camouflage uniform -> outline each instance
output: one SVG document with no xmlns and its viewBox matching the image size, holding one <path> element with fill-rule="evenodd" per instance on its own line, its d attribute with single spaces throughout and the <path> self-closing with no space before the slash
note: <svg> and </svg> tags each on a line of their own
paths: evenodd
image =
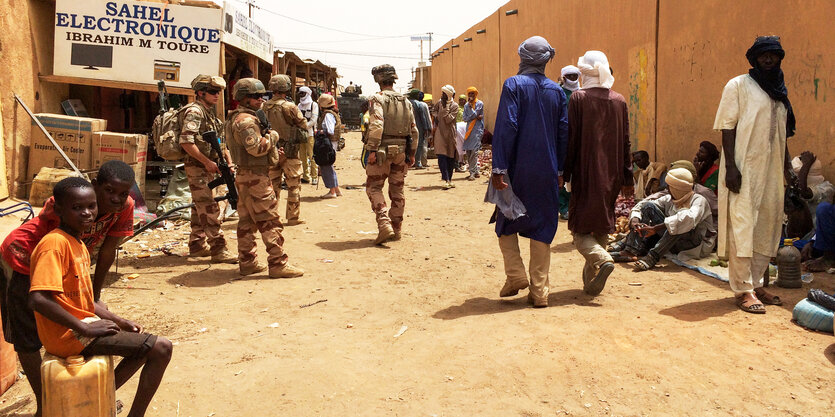
<svg viewBox="0 0 835 417">
<path fill-rule="evenodd" d="M 378 224 L 379 234 L 375 243 L 379 244 L 391 238 L 399 239 L 402 226 L 405 204 L 404 185 L 409 166 L 406 151 L 411 159 L 414 155 L 414 150 L 406 150 L 407 137 L 418 139 L 418 132 L 410 103 L 405 96 L 390 89 L 386 89 L 373 95 L 369 100 L 369 123 L 364 148 L 369 152 L 376 152 L 377 163 L 366 165 L 367 177 L 366 190 Z M 376 82 L 397 79 L 392 66 L 385 65 L 372 69 Z M 391 208 L 387 211 L 387 205 L 382 190 L 387 178 L 389 183 L 389 196 L 391 200 Z"/>
<path fill-rule="evenodd" d="M 284 153 L 278 164 L 270 167 L 269 176 L 272 182 L 276 197 L 280 199 L 282 181 L 286 182 L 288 190 L 286 209 L 286 218 L 289 225 L 299 222 L 300 210 L 300 196 L 302 171 L 302 162 L 299 156 L 300 147 L 307 142 L 307 121 L 295 104 L 283 98 L 273 97 L 272 99 L 264 103 L 262 107 L 266 114 L 271 126 L 278 132 L 279 138 L 278 146 L 283 149 Z M 272 78 L 269 86 L 273 89 L 273 82 Z M 282 76 L 277 74 L 273 79 Z M 289 76 L 286 80 L 289 87 Z"/>
<path fill-rule="evenodd" d="M 208 183 L 214 178 L 214 174 L 210 174 L 205 168 L 202 163 L 190 156 L 186 155 L 184 163 L 193 202 L 195 206 L 191 209 L 191 232 L 188 245 L 190 253 L 195 254 L 204 252 L 208 243 L 211 255 L 216 255 L 223 252 L 226 247 L 226 242 L 221 229 L 220 210 L 218 203 L 214 199 L 213 191 L 208 187 Z M 211 145 L 202 139 L 202 133 L 213 130 L 218 131 L 222 123 L 216 117 L 213 109 L 209 109 L 199 101 L 195 101 L 187 106 L 181 114 L 182 119 L 181 124 L 182 128 L 179 138 L 179 144 L 193 143 L 203 155 L 214 161 L 218 158 L 217 153 L 211 149 Z"/>
</svg>

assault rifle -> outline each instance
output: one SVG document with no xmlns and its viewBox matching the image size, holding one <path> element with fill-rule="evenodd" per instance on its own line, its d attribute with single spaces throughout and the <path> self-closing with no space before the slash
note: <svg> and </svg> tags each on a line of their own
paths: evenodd
<svg viewBox="0 0 835 417">
<path fill-rule="evenodd" d="M 159 114 L 163 114 L 169 110 L 168 98 L 169 98 L 164 80 L 159 80 L 157 84 L 159 96 L 160 108 Z"/>
<path fill-rule="evenodd" d="M 228 200 L 233 209 L 237 210 L 238 194 L 235 183 L 235 177 L 226 161 L 224 154 L 220 146 L 220 141 L 215 131 L 208 131 L 202 134 L 203 140 L 210 144 L 212 148 L 219 156 L 217 163 L 221 176 L 208 183 L 208 188 L 213 189 L 224 183 L 227 185 L 228 191 L 225 197 L 215 198 L 219 201 L 224 199 Z"/>
<path fill-rule="evenodd" d="M 271 128 L 270 123 L 263 109 L 259 109 L 255 112 L 258 119 L 261 130 L 261 134 L 264 135 L 268 133 Z"/>
</svg>

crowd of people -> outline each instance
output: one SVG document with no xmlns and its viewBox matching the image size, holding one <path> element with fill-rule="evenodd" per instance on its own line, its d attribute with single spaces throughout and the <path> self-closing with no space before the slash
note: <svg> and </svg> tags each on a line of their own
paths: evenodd
<svg viewBox="0 0 835 417">
<path fill-rule="evenodd" d="M 583 290 L 594 297 L 602 292 L 617 262 L 632 262 L 636 271 L 650 270 L 668 253 L 686 260 L 716 255 L 729 258 L 730 285 L 739 308 L 750 313 L 765 313 L 764 304 L 781 304 L 780 299 L 763 288 L 763 275 L 783 236 L 796 237 L 811 272 L 835 267 L 835 187 L 822 176 L 821 164 L 811 151 L 790 159 L 785 141 L 795 132 L 795 118 L 779 66 L 785 54 L 777 37 L 758 37 L 746 54 L 752 69 L 726 83 L 713 128 L 721 132 L 721 150 L 710 141 L 701 141 L 692 161 L 654 162 L 646 150 L 632 151 L 626 99 L 613 89 L 615 79 L 606 54 L 592 49 L 561 70 L 559 84 L 545 76 L 545 68 L 557 53 L 544 38 L 535 35 L 519 45 L 519 73 L 504 81 L 492 135 L 492 163 L 486 199 L 496 204 L 492 217 L 507 277 L 499 295 L 507 298 L 529 288 L 528 301 L 537 308 L 549 306 L 551 246 L 561 218 L 566 219 L 576 248 L 586 261 L 582 273 Z M 272 278 L 300 277 L 305 271 L 291 264 L 284 250 L 283 227 L 301 224 L 300 184 L 323 181 L 330 199 L 342 196 L 333 164 L 316 164 L 318 139 L 336 152 L 343 128 L 333 95 L 323 94 L 315 100 L 309 87 L 300 87 L 298 105 L 289 98 L 293 87 L 288 75 L 274 75 L 266 87 L 256 78 L 237 78 L 231 95 L 238 105 L 221 124 L 214 109 L 225 83 L 219 76 L 199 75 L 192 83 L 196 100 L 183 110 L 179 143 L 186 155 L 184 163 L 194 203 L 188 247 L 191 257 L 208 257 L 210 262 L 237 264 L 242 276 L 265 272 Z M 13 343 L 34 392 L 40 393 L 40 347 L 57 356 L 105 354 L 125 357 L 115 370 L 117 388 L 144 366 L 130 416 L 144 415 L 171 357 L 172 344 L 164 338 L 144 333 L 142 327 L 109 311 L 99 295 L 121 239 L 131 236 L 134 203 L 128 194 L 135 181 L 133 170 L 121 161 L 103 163 L 93 183 L 77 177 L 60 181 L 40 214 L 11 233 L 2 244 L 2 266 L 8 285 L 2 301 L 4 334 Z M 454 187 L 452 173 L 466 169 L 468 181 L 480 178 L 478 153 L 486 137 L 484 105 L 475 86 L 456 98 L 454 86 L 443 85 L 438 101 L 416 89 L 404 96 L 393 89 L 397 74 L 391 65 L 380 65 L 371 71 L 380 89 L 362 106 L 362 165 L 366 173 L 366 193 L 378 227 L 377 246 L 402 237 L 406 200 L 404 185 L 409 169 L 427 169 L 429 149 L 436 154 L 444 190 Z M 218 159 L 234 167 L 238 195 L 237 255 L 229 252 L 220 225 L 220 208 L 208 183 L 219 173 Z M 202 136 L 209 131 L 224 132 L 225 145 L 218 153 Z M 527 270 L 520 253 L 519 235 L 529 239 L 530 257 Z M 266 265 L 257 259 L 255 234 L 259 232 L 267 253 Z M 285 219 L 277 213 L 282 187 L 287 187 Z M 624 236 L 616 240 L 609 239 L 622 221 L 626 224 Z M 617 202 L 630 201 L 621 220 L 616 211 Z M 259 109 L 265 113 L 269 128 L 259 119 Z M 97 260 L 94 276 L 90 275 L 91 258 Z M 387 182 L 389 201 L 382 193 Z"/>
</svg>

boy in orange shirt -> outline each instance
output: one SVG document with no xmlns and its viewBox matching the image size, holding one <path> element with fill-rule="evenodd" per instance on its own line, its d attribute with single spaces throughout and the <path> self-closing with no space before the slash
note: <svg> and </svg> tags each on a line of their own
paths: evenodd
<svg viewBox="0 0 835 417">
<path fill-rule="evenodd" d="M 31 256 L 31 281 L 29 304 L 35 312 L 38 334 L 47 352 L 61 357 L 74 356 L 113 355 L 125 357 L 115 369 L 115 382 L 117 390 L 144 364 L 135 397 L 128 417 L 143 416 L 160 383 L 172 353 L 172 343 L 166 339 L 142 332 L 142 327 L 111 312 L 99 301 L 94 301 L 93 287 L 90 275 L 90 255 L 80 236 L 97 218 L 97 200 L 92 185 L 82 178 L 72 177 L 60 181 L 54 188 L 55 210 L 61 220 L 59 227 L 47 234 L 34 249 Z"/>
</svg>

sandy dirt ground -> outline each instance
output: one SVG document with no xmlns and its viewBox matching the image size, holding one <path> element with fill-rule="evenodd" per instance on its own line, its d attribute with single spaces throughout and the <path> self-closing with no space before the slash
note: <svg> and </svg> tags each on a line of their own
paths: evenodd
<svg viewBox="0 0 835 417">
<path fill-rule="evenodd" d="M 307 185 L 302 190 L 302 216 L 308 223 L 284 229 L 289 260 L 307 270 L 303 278 L 272 280 L 264 275 L 240 278 L 236 267 L 147 251 L 172 242 L 174 252 L 184 253 L 188 226 L 147 233 L 129 245 L 102 296 L 112 310 L 175 342 L 174 356 L 148 415 L 153 416 L 596 416 L 723 416 L 727 415 L 826 416 L 835 413 L 835 337 L 808 331 L 791 323 L 791 309 L 809 290 L 773 289 L 786 301 L 783 307 L 769 306 L 767 315 L 755 316 L 737 310 L 727 284 L 666 263 L 654 271 L 637 274 L 619 265 L 601 296 L 593 298 L 582 293 L 581 274 L 583 260 L 573 247 L 564 221 L 552 245 L 550 308 L 533 310 L 526 302 L 526 291 L 511 299 L 497 297 L 504 280 L 503 266 L 493 227 L 487 221 L 494 207 L 482 202 L 486 180 L 465 181 L 465 174 L 455 174 L 456 189 L 442 191 L 438 168 L 408 172 L 404 239 L 379 248 L 371 244 L 377 229 L 363 185 L 358 134 L 352 132 L 336 163 L 344 197 L 321 200 L 324 189 Z M 25 376 L 0 398 L 0 415 L 31 415 L 33 402 Z M 832 292 L 835 286 L 833 275 L 817 274 L 812 286 Z M 136 387 L 135 379 L 116 394 L 129 406 Z M 230 246 L 235 249 L 235 222 L 223 224 Z M 522 239 L 523 255 L 527 258 L 527 241 Z M 141 253 L 152 253 L 151 258 L 135 258 Z"/>
</svg>

